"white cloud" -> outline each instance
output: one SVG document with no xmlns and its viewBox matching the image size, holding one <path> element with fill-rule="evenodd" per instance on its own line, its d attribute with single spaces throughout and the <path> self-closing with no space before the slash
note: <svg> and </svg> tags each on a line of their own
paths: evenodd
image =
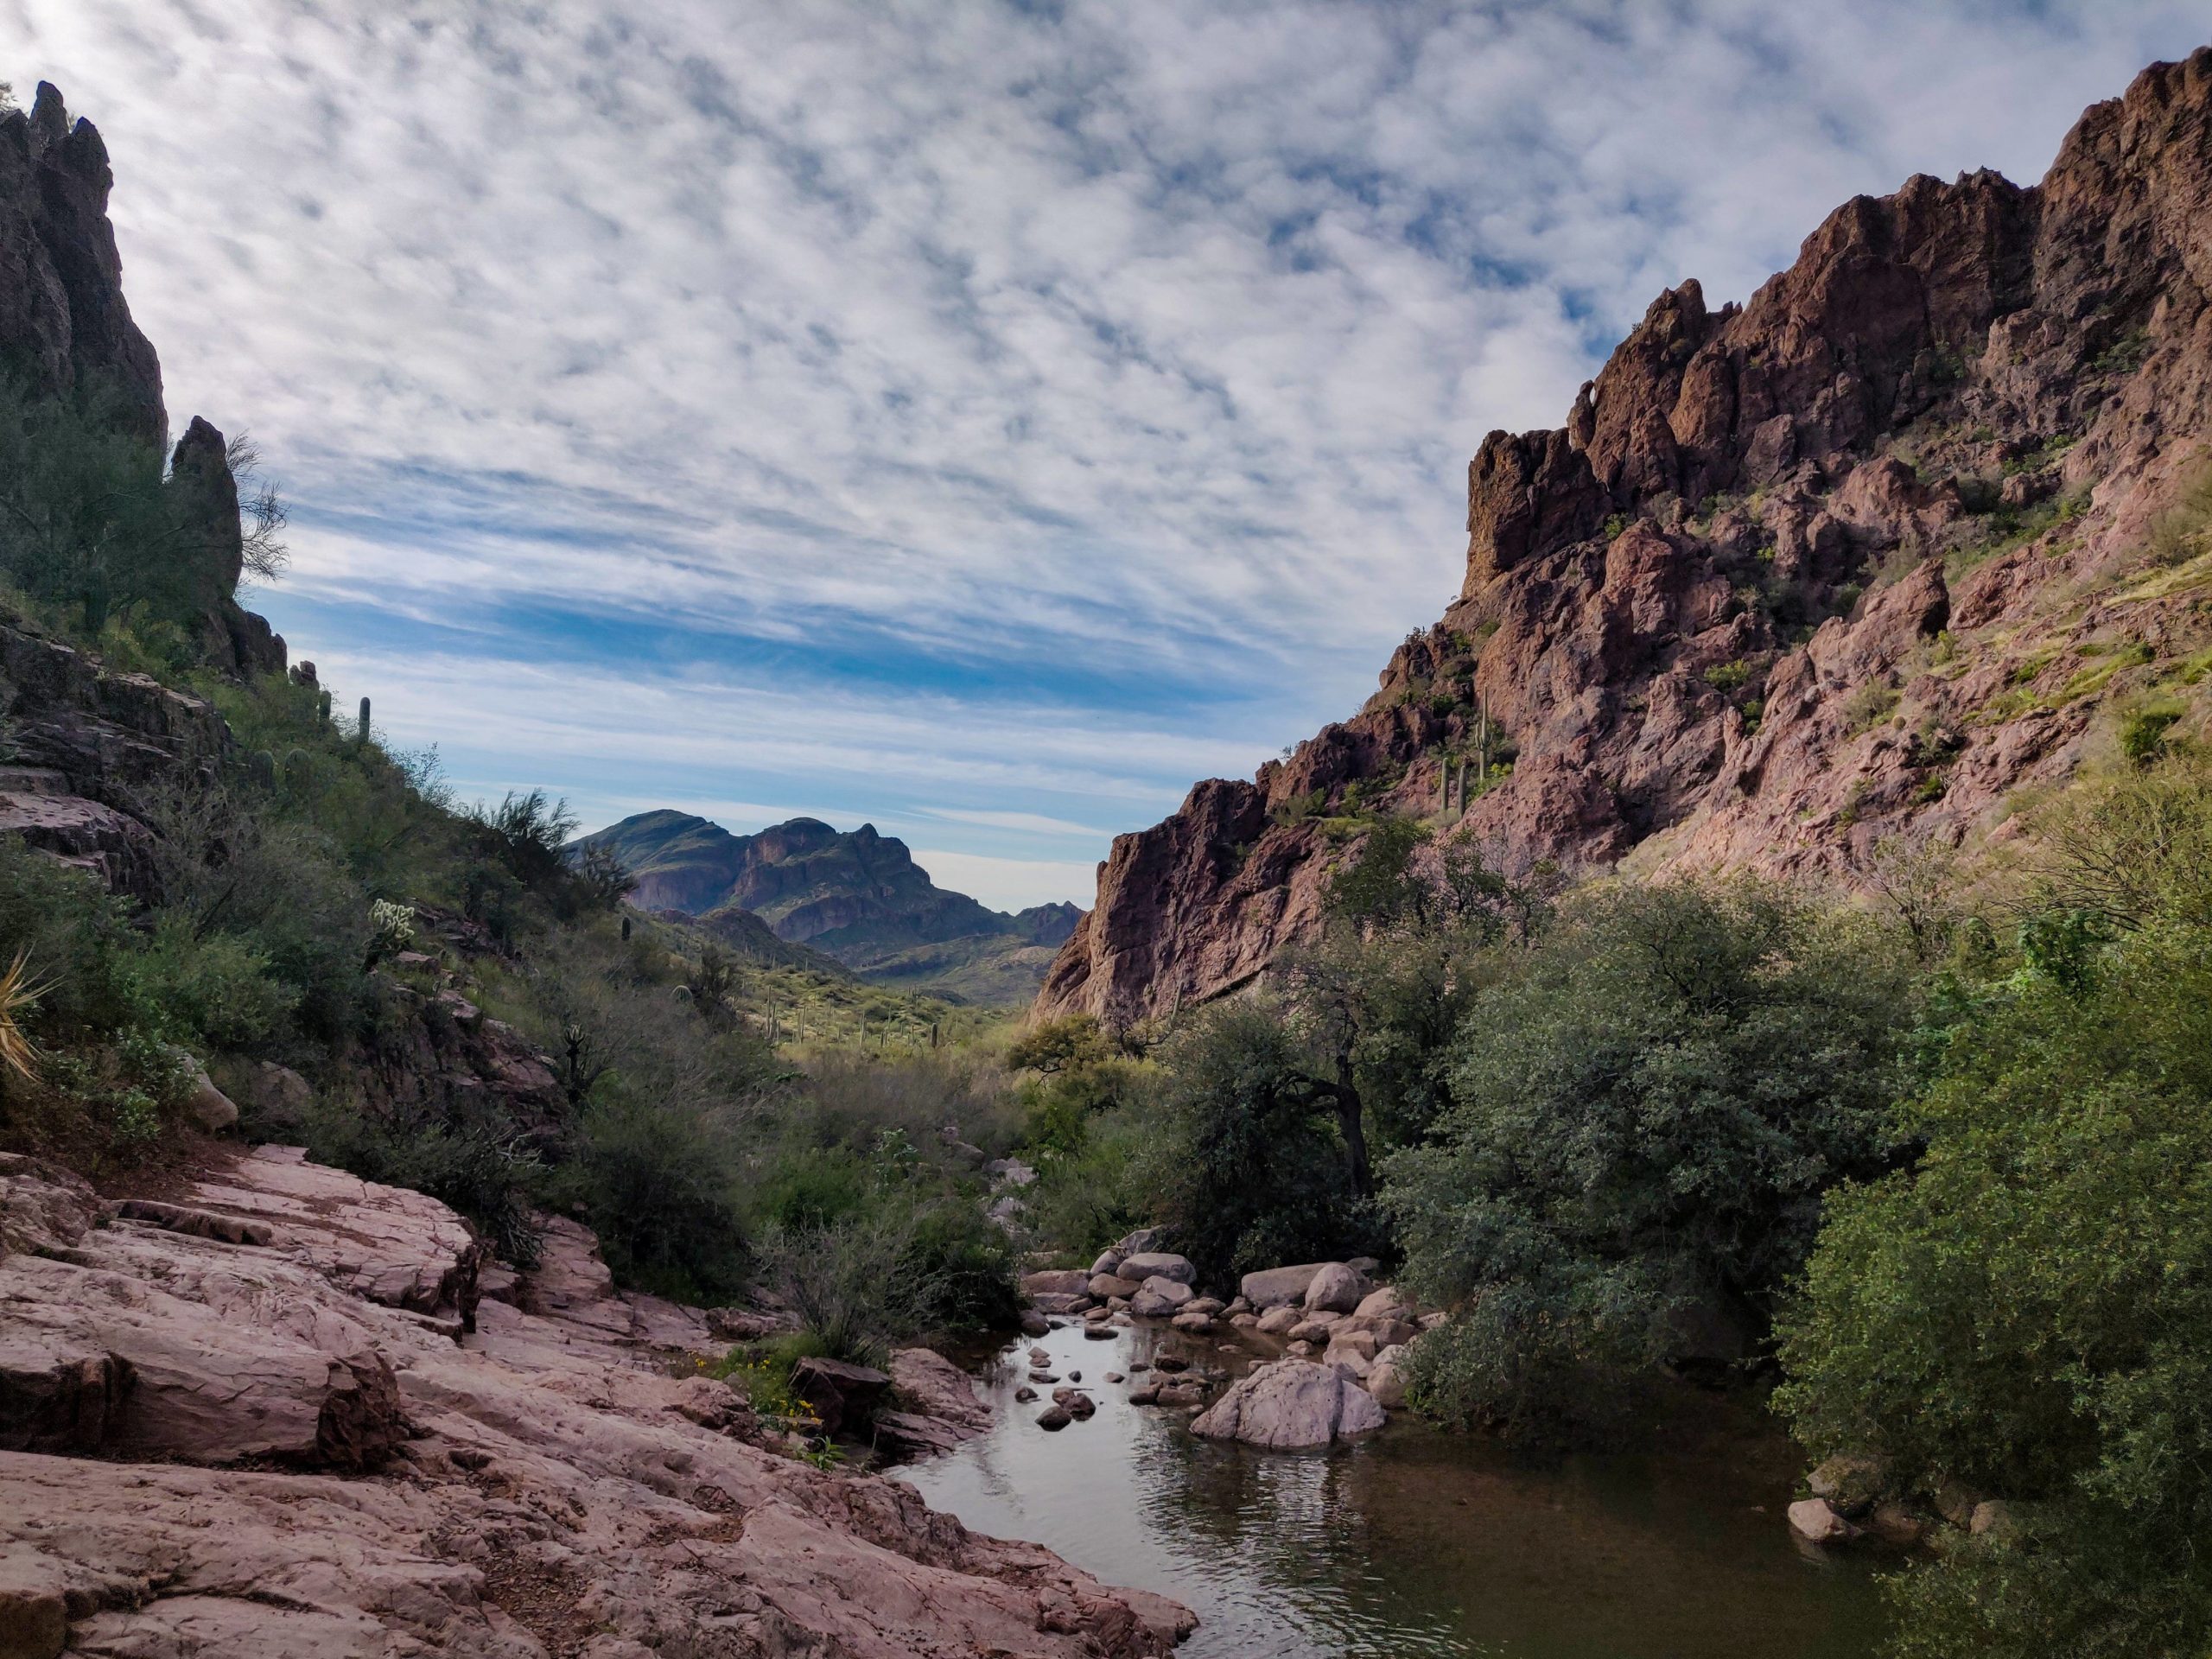
<svg viewBox="0 0 2212 1659">
<path fill-rule="evenodd" d="M 50 77 L 107 137 L 131 303 L 162 353 L 173 411 L 253 428 L 298 505 L 296 576 L 274 603 L 295 643 L 413 738 L 442 735 L 481 780 L 550 781 L 587 800 L 812 800 L 842 816 L 942 825 L 962 855 L 1018 859 L 1157 817 L 1196 776 L 1252 762 L 1357 703 L 1392 639 L 1433 617 L 1458 583 L 1465 461 L 1488 428 L 1546 426 L 1660 286 L 1699 275 L 1713 300 L 1746 295 L 1846 195 L 1986 163 L 2032 177 L 2082 105 L 2202 36 L 2202 8 L 2160 0 L 1453 3 L 1118 0 L 1066 8 L 927 0 L 880 5 L 401 0 L 0 0 L 16 85 Z"/>
<path fill-rule="evenodd" d="M 1045 904 L 1072 900 L 1088 909 L 1097 868 L 1094 861 L 1056 861 L 1000 859 L 937 849 L 914 849 L 912 856 L 940 887 L 969 893 L 993 908 L 1012 912 Z"/>
</svg>

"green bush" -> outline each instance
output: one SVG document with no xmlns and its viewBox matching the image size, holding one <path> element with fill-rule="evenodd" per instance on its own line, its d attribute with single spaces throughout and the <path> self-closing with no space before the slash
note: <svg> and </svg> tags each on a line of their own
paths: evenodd
<svg viewBox="0 0 2212 1659">
<path fill-rule="evenodd" d="M 520 1141 L 512 1125 L 489 1106 L 468 1105 L 448 1113 L 419 1104 L 381 1115 L 354 1102 L 316 1097 L 301 1125 L 310 1156 L 371 1180 L 418 1191 L 445 1203 L 475 1224 L 499 1256 L 521 1268 L 535 1264 L 542 1236 L 534 1212 L 543 1174 L 539 1160 Z"/>
<path fill-rule="evenodd" d="M 658 1101 L 620 1098 L 594 1106 L 583 1117 L 571 1179 L 612 1267 L 624 1280 L 690 1300 L 727 1295 L 743 1282 L 747 1251 L 739 1204 L 741 1162 L 734 1139 L 714 1116 Z"/>
<path fill-rule="evenodd" d="M 1789 1379 L 1777 1400 L 1812 1452 L 1875 1452 L 1890 1458 L 1900 1484 L 1926 1490 L 1946 1478 L 2011 1502 L 2019 1529 L 1958 1544 L 1891 1585 L 1901 1610 L 1900 1654 L 2197 1657 L 2212 1637 L 2212 939 L 2198 912 L 2208 876 L 2197 857 L 2211 823 L 2201 766 L 2169 766 L 2098 791 L 2064 818 L 2046 892 L 2056 907 L 2030 920 L 2014 971 L 1942 999 L 1942 1076 L 1904 1109 L 1899 1130 L 1927 1143 L 1916 1168 L 1830 1195 L 1827 1226 L 1781 1335 Z M 2101 916 L 2085 900 L 2120 900 Z"/>
<path fill-rule="evenodd" d="M 125 959 L 124 972 L 135 996 L 175 1040 L 200 1048 L 242 1049 L 264 1044 L 287 1028 L 302 994 L 274 976 L 269 957 L 246 940 L 227 933 L 198 937 L 181 916 L 162 917 L 146 949 Z"/>
<path fill-rule="evenodd" d="M 1280 1007 L 1241 1001 L 1211 1007 L 1167 1045 L 1161 1059 L 1167 1074 L 1156 1144 L 1146 1160 L 1157 1195 L 1156 1210 L 1180 1249 L 1213 1284 L 1254 1268 L 1358 1254 L 1378 1241 L 1375 1217 L 1356 1192 L 1333 1110 L 1317 1103 L 1309 1085 L 1310 1055 L 1287 1027 Z"/>
<path fill-rule="evenodd" d="M 1880 1173 L 1897 1153 L 1887 1110 L 1902 1078 L 1903 1018 L 1914 1004 L 1905 955 L 1864 920 L 1822 910 L 1776 887 L 1745 881 L 1627 887 L 1585 899 L 1475 1002 L 1461 1028 L 1450 1070 L 1451 1101 L 1433 1145 L 1402 1152 L 1388 1165 L 1383 1201 L 1406 1255 L 1404 1280 L 1416 1294 L 1460 1315 L 1421 1344 L 1415 1395 L 1437 1416 L 1497 1424 L 1523 1441 L 1570 1438 L 1597 1427 L 1586 1409 L 1673 1357 L 1725 1357 L 1733 1338 L 1757 1338 L 1781 1287 L 1801 1268 L 1813 1242 L 1821 1192 L 1840 1179 Z"/>
</svg>

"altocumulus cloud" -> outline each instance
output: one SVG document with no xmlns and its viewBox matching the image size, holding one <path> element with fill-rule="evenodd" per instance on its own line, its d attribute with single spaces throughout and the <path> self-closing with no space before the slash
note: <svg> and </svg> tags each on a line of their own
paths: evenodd
<svg viewBox="0 0 2212 1659">
<path fill-rule="evenodd" d="M 907 833 L 986 899 L 1083 899 L 1106 830 L 1151 821 L 1205 772 L 1238 771 L 1357 702 L 1391 639 L 1433 616 L 1457 577 L 1464 461 L 1488 428 L 1548 425 L 1658 288 L 1696 274 L 1714 298 L 1744 296 L 1845 195 L 1985 164 L 2033 177 L 2080 106 L 2203 34 L 2200 8 L 2148 1 L 1576 1 L 1537 4 L 975 3 L 507 3 L 503 0 L 0 0 L 14 79 L 53 78 L 109 138 L 132 303 L 163 353 L 172 410 L 253 429 L 297 503 L 296 574 L 264 607 L 400 741 L 440 741 L 465 789 L 550 784 L 596 819 L 661 803 L 758 821 L 799 809 Z"/>
</svg>

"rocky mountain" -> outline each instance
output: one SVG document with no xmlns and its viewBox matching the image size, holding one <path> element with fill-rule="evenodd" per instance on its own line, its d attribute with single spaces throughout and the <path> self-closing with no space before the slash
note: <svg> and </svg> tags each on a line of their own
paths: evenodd
<svg viewBox="0 0 2212 1659">
<path fill-rule="evenodd" d="M 133 321 L 123 291 L 121 262 L 106 208 L 114 180 L 105 146 L 90 121 L 70 121 L 60 91 L 41 82 L 31 109 L 0 114 L 0 368 L 35 395 L 105 393 L 113 420 L 156 451 L 165 445 L 168 429 L 157 354 Z M 238 489 L 223 433 L 196 416 L 174 448 L 166 495 L 180 530 L 180 557 L 206 562 L 207 606 L 200 644 L 211 665 L 233 674 L 283 670 L 285 648 L 264 619 L 243 609 L 234 597 L 244 564 Z"/>
<path fill-rule="evenodd" d="M 736 836 L 703 817 L 664 810 L 639 814 L 582 839 L 578 845 L 611 849 L 635 876 L 630 902 L 643 908 L 681 911 L 709 920 L 739 910 L 759 917 L 779 939 L 808 947 L 870 980 L 980 1001 L 1023 1001 L 1033 995 L 1057 948 L 1071 934 L 1083 912 L 1071 904 L 1039 906 L 1010 915 L 936 886 L 899 840 L 880 836 L 870 823 L 847 833 L 812 818 L 795 818 L 750 836 Z"/>
<path fill-rule="evenodd" d="M 1845 203 L 1746 303 L 1711 308 L 1694 281 L 1661 295 L 1555 430 L 1490 434 L 1469 468 L 1466 577 L 1440 622 L 1403 642 L 1365 707 L 1244 781 L 1206 780 L 1161 824 L 1118 838 L 1100 872 L 1096 905 L 1057 958 L 1036 1008 L 1129 1021 L 1237 988 L 1315 925 L 1331 867 L 1374 811 L 1419 812 L 1452 823 L 1510 869 L 1738 868 L 1848 876 L 1882 837 L 1999 836 L 2014 791 L 2063 778 L 2132 732 L 2202 722 L 2212 630 L 2212 49 L 2145 71 L 2122 97 L 2087 111 L 2039 185 L 2024 188 L 1987 171 Z"/>
</svg>

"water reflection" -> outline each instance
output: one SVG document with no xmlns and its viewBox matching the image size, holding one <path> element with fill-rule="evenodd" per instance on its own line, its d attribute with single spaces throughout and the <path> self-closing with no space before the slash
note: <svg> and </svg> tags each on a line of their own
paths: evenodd
<svg viewBox="0 0 2212 1659">
<path fill-rule="evenodd" d="M 1880 1623 L 1864 1570 L 1807 1558 L 1790 1546 L 1780 1521 L 1796 1464 L 1787 1447 L 1753 1421 L 1702 1420 L 1656 1456 L 1583 1459 L 1541 1471 L 1516 1466 L 1479 1441 L 1397 1424 L 1373 1441 L 1333 1452 L 1288 1455 L 1197 1440 L 1182 1413 L 1132 1407 L 1103 1374 L 1151 1361 L 1164 1335 L 1149 1328 L 1095 1343 L 1071 1326 L 1039 1340 L 1061 1377 L 1078 1370 L 1099 1413 L 1054 1434 L 1034 1424 L 1043 1403 L 1015 1403 L 1028 1340 L 1009 1348 L 988 1376 L 998 1427 L 951 1456 L 901 1471 L 930 1499 L 981 1531 L 1043 1542 L 1104 1580 L 1171 1594 L 1195 1608 L 1203 1623 L 1183 1652 L 1195 1659 L 1268 1655 L 1294 1659 L 1386 1659 L 1391 1656 L 1511 1656 L 1513 1659 L 1865 1659 L 1877 1646 Z M 1172 1338 L 1202 1361 L 1229 1363 L 1233 1352 Z"/>
</svg>

